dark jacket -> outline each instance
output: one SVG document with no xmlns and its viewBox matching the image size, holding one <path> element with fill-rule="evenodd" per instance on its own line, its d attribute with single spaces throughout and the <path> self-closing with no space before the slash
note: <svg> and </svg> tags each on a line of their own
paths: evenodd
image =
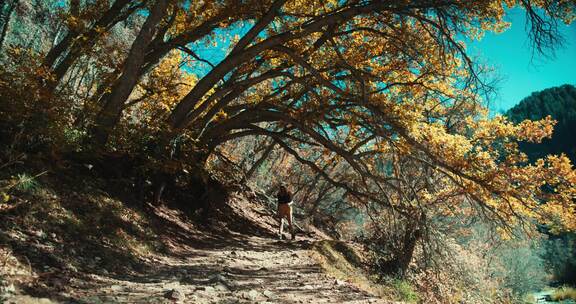
<svg viewBox="0 0 576 304">
<path fill-rule="evenodd" d="M 289 193 L 283 193 L 279 192 L 277 195 L 278 203 L 281 204 L 286 203 L 290 203 L 292 200 L 291 194 Z"/>
</svg>

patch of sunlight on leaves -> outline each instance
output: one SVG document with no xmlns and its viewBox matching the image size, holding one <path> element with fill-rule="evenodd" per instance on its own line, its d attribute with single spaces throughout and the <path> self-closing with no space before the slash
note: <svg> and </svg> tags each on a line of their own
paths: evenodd
<svg viewBox="0 0 576 304">
<path fill-rule="evenodd" d="M 65 128 L 63 132 L 63 138 L 66 144 L 70 146 L 75 148 L 76 152 L 78 152 L 82 151 L 82 143 L 85 138 L 86 138 L 87 134 L 87 132 L 81 130 L 69 128 Z"/>
<path fill-rule="evenodd" d="M 0 192 L 0 203 L 7 203 L 10 199 L 10 195 L 8 195 L 8 194 L 4 192 Z"/>
<path fill-rule="evenodd" d="M 565 286 L 564 286 L 555 290 L 551 297 L 553 301 L 560 301 L 571 300 L 576 301 L 576 288 Z"/>
<path fill-rule="evenodd" d="M 16 257 L 10 248 L 0 247 L 0 303 L 7 299 L 2 297 L 9 296 L 14 290 L 14 283 L 31 283 L 27 281 L 33 280 L 33 274 L 32 269 L 17 258 Z"/>
<path fill-rule="evenodd" d="M 89 199 L 90 203 L 94 205 L 94 210 L 90 217 L 93 223 L 105 230 L 110 230 L 106 237 L 113 246 L 120 248 L 126 248 L 140 256 L 146 256 L 163 247 L 150 227 L 149 223 L 141 211 L 137 211 L 128 208 L 120 201 L 110 197 L 103 193 L 90 195 Z M 77 225 L 87 225 L 80 219 Z M 81 227 L 83 229 L 88 227 Z"/>
<path fill-rule="evenodd" d="M 129 234 L 122 229 L 118 229 L 111 239 L 112 244 L 116 247 L 129 249 L 132 252 L 139 256 L 148 256 L 152 254 L 157 250 L 159 245 L 152 241 L 148 241 L 139 239 Z"/>
</svg>

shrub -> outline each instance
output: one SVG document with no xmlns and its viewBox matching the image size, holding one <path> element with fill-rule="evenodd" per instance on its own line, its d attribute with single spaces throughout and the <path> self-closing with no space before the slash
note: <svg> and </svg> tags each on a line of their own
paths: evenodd
<svg viewBox="0 0 576 304">
<path fill-rule="evenodd" d="M 66 129 L 71 122 L 70 109 L 71 100 L 65 96 L 56 96 L 47 91 L 44 86 L 52 77 L 47 68 L 42 66 L 40 55 L 32 50 L 19 47 L 6 48 L 7 58 L 0 66 L 0 118 L 0 138 L 9 144 L 18 146 L 19 150 L 25 151 L 40 150 L 49 147 L 59 149 L 64 142 L 62 131 Z"/>
<path fill-rule="evenodd" d="M 503 285 L 511 290 L 518 298 L 529 292 L 540 289 L 546 285 L 548 275 L 544 266 L 544 262 L 540 255 L 540 250 L 534 246 L 521 245 L 517 247 L 506 247 L 496 251 L 496 257 L 501 264 L 500 271 L 495 271 L 495 273 L 503 278 Z"/>
<path fill-rule="evenodd" d="M 544 256 L 547 268 L 552 272 L 553 279 L 556 283 L 573 285 L 576 284 L 576 234 L 566 232 L 559 235 L 550 235 L 548 241 L 544 243 L 545 252 Z"/>
<path fill-rule="evenodd" d="M 419 301 L 419 297 L 418 293 L 414 290 L 414 288 L 408 281 L 399 279 L 394 279 L 392 285 L 393 285 L 396 292 L 398 293 L 400 300 L 405 301 L 409 303 L 418 303 Z"/>
<path fill-rule="evenodd" d="M 39 186 L 38 182 L 35 180 L 35 176 L 31 176 L 25 173 L 21 173 L 23 174 L 18 174 L 15 183 L 15 188 L 21 191 L 26 192 L 33 192 L 37 190 Z"/>
</svg>

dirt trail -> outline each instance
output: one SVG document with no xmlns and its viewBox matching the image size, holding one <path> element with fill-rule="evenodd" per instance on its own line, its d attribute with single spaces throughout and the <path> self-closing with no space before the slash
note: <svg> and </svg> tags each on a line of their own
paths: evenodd
<svg viewBox="0 0 576 304">
<path fill-rule="evenodd" d="M 267 238 L 248 237 L 242 245 L 232 246 L 219 250 L 196 250 L 186 257 L 180 259 L 168 258 L 158 259 L 159 271 L 148 276 L 121 279 L 95 278 L 102 285 L 94 290 L 86 290 L 84 297 L 86 302 L 123 303 L 168 303 L 172 302 L 187 303 L 388 303 L 359 290 L 345 282 L 338 281 L 326 275 L 309 255 L 309 251 L 305 249 L 308 241 L 302 241 L 291 243 L 275 241 Z M 174 301 L 165 298 L 170 296 Z"/>
<path fill-rule="evenodd" d="M 154 270 L 143 274 L 113 277 L 90 274 L 88 280 L 73 279 L 69 282 L 70 292 L 61 294 L 70 299 L 69 303 L 263 303 L 391 303 L 370 295 L 345 282 L 329 277 L 310 256 L 308 249 L 309 239 L 294 242 L 282 241 L 259 237 L 245 237 L 242 242 L 219 249 L 196 249 L 189 251 L 185 257 L 156 257 Z M 16 297 L 7 303 L 51 303 L 44 301 L 35 301 L 27 297 Z"/>
<path fill-rule="evenodd" d="M 154 211 L 155 225 L 161 232 L 158 236 L 169 249 L 167 254 L 153 254 L 146 257 L 142 269 L 118 272 L 99 269 L 94 271 L 69 273 L 58 271 L 48 274 L 53 277 L 44 279 L 49 285 L 49 296 L 52 300 L 18 296 L 9 299 L 7 303 L 221 303 L 391 303 L 364 292 L 346 282 L 328 276 L 311 256 L 310 246 L 316 239 L 300 235 L 296 241 L 277 240 L 274 233 L 277 224 L 268 206 L 236 198 L 229 203 L 227 213 L 234 219 L 222 218 L 222 230 L 211 228 L 211 232 L 207 233 L 179 212 L 168 208 L 160 208 Z"/>
</svg>

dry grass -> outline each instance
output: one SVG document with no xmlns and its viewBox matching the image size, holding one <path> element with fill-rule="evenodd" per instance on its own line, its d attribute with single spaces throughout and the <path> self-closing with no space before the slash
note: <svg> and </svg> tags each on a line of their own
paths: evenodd
<svg viewBox="0 0 576 304">
<path fill-rule="evenodd" d="M 522 304 L 536 304 L 537 302 L 537 301 L 536 297 L 532 294 L 527 294 L 523 296 L 521 300 L 520 300 Z"/>
<path fill-rule="evenodd" d="M 564 286 L 555 290 L 551 297 L 553 301 L 559 301 L 568 300 L 570 299 L 576 301 L 576 288 Z"/>
<path fill-rule="evenodd" d="M 351 248 L 340 242 L 324 240 L 315 243 L 313 247 L 314 257 L 327 272 L 339 280 L 347 281 L 361 289 L 380 296 L 389 295 L 390 291 L 376 285 L 363 270 L 361 257 Z"/>
<path fill-rule="evenodd" d="M 108 196 L 102 191 L 97 191 L 76 192 L 60 195 L 49 189 L 41 189 L 34 196 L 30 203 L 25 207 L 26 211 L 21 218 L 24 227 L 46 233 L 53 232 L 70 240 L 75 240 L 83 242 L 89 240 L 99 240 L 107 246 L 111 245 L 115 248 L 121 248 L 139 256 L 144 256 L 149 254 L 162 246 L 153 232 L 147 219 L 140 210 L 128 209 L 122 201 Z M 68 229 L 60 229 L 64 226 Z"/>
<path fill-rule="evenodd" d="M 361 254 L 355 249 L 349 245 L 343 242 L 324 240 L 315 243 L 312 248 L 315 258 L 326 272 L 338 279 L 348 282 L 360 289 L 383 298 L 392 299 L 414 303 L 418 301 L 418 297 L 409 283 L 401 280 L 393 280 L 388 284 L 382 284 L 377 281 L 375 276 L 371 276 L 365 269 L 365 264 Z"/>
<path fill-rule="evenodd" d="M 119 192 L 109 191 L 109 187 L 104 180 L 75 173 L 73 179 L 67 174 L 51 174 L 44 177 L 34 192 L 14 191 L 2 215 L 6 215 L 11 220 L 0 223 L 0 247 L 13 248 L 21 261 L 29 260 L 34 272 L 43 272 L 45 264 L 50 263 L 55 267 L 69 267 L 74 270 L 97 272 L 104 270 L 111 272 L 120 272 L 132 269 L 141 269 L 151 255 L 164 251 L 165 247 L 158 235 L 156 227 L 151 223 L 148 215 L 140 208 L 129 207 L 134 205 L 129 196 Z M 40 243 L 40 254 L 32 254 L 30 248 Z M 0 265 L 4 262 L 0 254 Z"/>
</svg>

